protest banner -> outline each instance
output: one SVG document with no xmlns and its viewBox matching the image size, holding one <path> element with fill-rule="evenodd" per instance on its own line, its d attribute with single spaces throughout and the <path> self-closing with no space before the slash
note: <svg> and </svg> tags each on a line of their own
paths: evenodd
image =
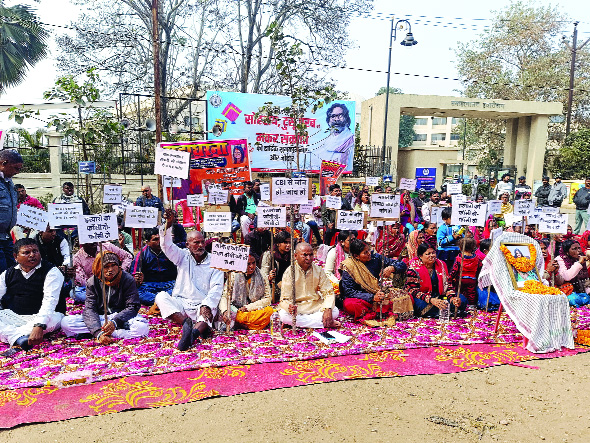
<svg viewBox="0 0 590 443">
<path fill-rule="evenodd" d="M 78 216 L 83 214 L 82 203 L 49 203 L 48 208 L 50 228 L 56 228 L 64 226 L 75 226 L 78 222 Z"/>
<path fill-rule="evenodd" d="M 246 272 L 250 248 L 248 245 L 243 245 L 229 244 L 217 242 L 213 242 L 212 245 L 210 267 L 224 271 Z"/>
<path fill-rule="evenodd" d="M 366 178 L 365 182 L 367 186 L 378 186 L 380 177 L 366 177 Z"/>
<path fill-rule="evenodd" d="M 49 216 L 47 212 L 38 208 L 29 205 L 21 204 L 18 210 L 16 224 L 23 227 L 28 228 L 34 229 L 38 231 L 45 231 L 48 225 Z"/>
<path fill-rule="evenodd" d="M 282 206 L 277 206 L 273 207 L 269 206 L 270 207 L 258 207 L 257 212 L 257 227 L 263 228 L 282 227 L 287 227 L 286 218 L 286 207 Z"/>
<path fill-rule="evenodd" d="M 114 213 L 102 213 L 104 214 L 84 215 L 78 215 L 78 225 L 79 244 L 83 244 L 97 242 L 102 242 L 114 240 L 118 240 L 118 231 L 117 218 Z"/>
<path fill-rule="evenodd" d="M 203 194 L 188 194 L 187 197 L 187 206 L 190 207 L 203 207 L 204 205 L 204 198 Z"/>
<path fill-rule="evenodd" d="M 183 179 L 187 179 L 189 176 L 189 169 L 190 153 L 187 152 L 163 147 L 167 144 L 159 143 L 156 148 L 154 167 L 154 173 L 164 176 L 168 176 Z"/>
<path fill-rule="evenodd" d="M 220 212 L 207 210 L 204 214 L 204 218 L 203 229 L 205 232 L 218 233 L 216 232 L 227 233 L 231 233 L 231 224 L 232 216 L 231 212 Z"/>
<path fill-rule="evenodd" d="M 334 184 L 336 184 L 339 177 L 346 167 L 347 165 L 332 161 L 322 160 L 320 169 L 320 173 L 319 177 L 320 181 L 319 185 L 320 195 L 327 195 L 329 192 L 329 187 Z"/>
<path fill-rule="evenodd" d="M 514 200 L 514 207 L 513 212 L 515 216 L 529 216 L 534 214 L 535 208 L 534 202 L 532 200 L 524 199 Z"/>
<path fill-rule="evenodd" d="M 157 226 L 158 216 L 158 208 L 148 207 L 133 206 L 126 209 L 125 214 L 125 227 L 136 228 L 151 228 Z"/>
<path fill-rule="evenodd" d="M 416 189 L 416 185 L 417 181 L 416 179 L 401 178 L 399 188 L 400 189 L 406 190 L 413 191 Z"/>
<path fill-rule="evenodd" d="M 331 209 L 341 209 L 342 203 L 342 198 L 339 196 L 334 196 L 328 195 L 323 198 L 325 198 L 325 202 L 326 208 Z"/>
<path fill-rule="evenodd" d="M 501 208 L 502 202 L 499 200 L 492 200 L 487 202 L 487 214 L 488 216 L 498 214 L 502 213 L 501 212 Z"/>
<path fill-rule="evenodd" d="M 229 198 L 229 190 L 218 189 L 210 187 L 208 193 L 208 204 L 218 205 L 227 203 Z"/>
<path fill-rule="evenodd" d="M 453 205 L 460 203 L 465 203 L 467 200 L 467 196 L 466 196 L 462 194 L 454 194 L 452 197 L 452 201 Z"/>
<path fill-rule="evenodd" d="M 371 194 L 371 207 L 369 217 L 377 219 L 399 219 L 400 215 L 400 196 L 393 194 L 384 193 L 382 194 Z"/>
<path fill-rule="evenodd" d="M 447 186 L 447 193 L 448 195 L 461 194 L 462 192 L 462 184 L 460 183 L 449 183 L 445 186 Z"/>
<path fill-rule="evenodd" d="M 487 211 L 487 206 L 485 203 L 466 202 L 462 203 L 452 204 L 451 224 L 463 226 L 485 226 L 486 215 Z"/>
<path fill-rule="evenodd" d="M 103 191 L 103 204 L 120 204 L 122 201 L 122 185 L 117 185 L 105 184 Z"/>
<path fill-rule="evenodd" d="M 313 212 L 313 201 L 311 200 L 306 204 L 301 204 L 299 208 L 299 213 L 302 214 L 312 214 Z"/>
<path fill-rule="evenodd" d="M 366 223 L 366 214 L 362 211 L 358 211 L 338 210 L 336 220 L 336 230 L 363 230 Z"/>
<path fill-rule="evenodd" d="M 272 204 L 306 204 L 309 200 L 309 179 L 305 178 L 273 178 L 272 180 L 271 197 Z"/>
<path fill-rule="evenodd" d="M 538 226 L 538 230 L 540 233 L 559 234 L 567 234 L 568 220 L 568 214 L 541 213 L 540 216 Z"/>
<path fill-rule="evenodd" d="M 259 198 L 263 201 L 270 201 L 271 199 L 271 194 L 270 183 L 261 183 L 260 186 L 260 192 L 261 198 Z"/>
</svg>

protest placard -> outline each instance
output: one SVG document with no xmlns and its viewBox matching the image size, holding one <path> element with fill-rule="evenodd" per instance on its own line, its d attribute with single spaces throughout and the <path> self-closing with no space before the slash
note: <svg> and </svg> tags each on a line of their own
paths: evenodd
<svg viewBox="0 0 590 443">
<path fill-rule="evenodd" d="M 371 207 L 369 217 L 377 219 L 381 218 L 386 219 L 399 219 L 400 215 L 400 199 L 399 195 L 383 193 L 384 194 L 371 194 Z"/>
<path fill-rule="evenodd" d="M 113 210 L 113 212 L 119 214 L 117 215 L 122 215 L 127 207 L 131 207 L 134 206 L 133 202 L 132 202 L 128 200 L 124 199 L 118 204 L 116 204 L 112 206 Z"/>
<path fill-rule="evenodd" d="M 371 186 L 378 186 L 379 184 L 379 177 L 366 177 L 366 185 Z"/>
<path fill-rule="evenodd" d="M 248 245 L 243 245 L 229 244 L 217 242 L 213 242 L 212 245 L 210 267 L 221 270 L 226 271 L 246 272 L 250 248 Z"/>
<path fill-rule="evenodd" d="M 261 200 L 266 201 L 270 201 L 271 199 L 271 190 L 270 183 L 261 183 L 260 186 L 260 190 Z"/>
<path fill-rule="evenodd" d="M 230 233 L 231 231 L 231 212 L 221 212 L 207 211 L 204 215 L 203 231 L 208 232 L 217 233 L 215 232 Z"/>
<path fill-rule="evenodd" d="M 501 208 L 502 202 L 499 200 L 492 200 L 487 202 L 487 212 L 488 216 L 491 215 L 500 214 L 501 212 Z"/>
<path fill-rule="evenodd" d="M 167 149 L 163 148 L 158 145 L 155 152 L 154 173 L 157 174 L 184 179 L 188 179 L 189 173 L 190 152 L 186 151 L 180 151 L 172 149 Z"/>
<path fill-rule="evenodd" d="M 28 228 L 34 229 L 40 231 L 45 231 L 48 225 L 49 216 L 47 212 L 38 208 L 32 206 L 21 204 L 18 210 L 17 215 L 17 219 L 16 224 L 23 227 Z"/>
<path fill-rule="evenodd" d="M 125 227 L 136 228 L 151 228 L 157 226 L 158 209 L 153 207 L 147 207 L 133 206 L 126 209 L 125 214 Z"/>
<path fill-rule="evenodd" d="M 431 212 L 430 221 L 436 223 L 438 227 L 444 223 L 444 221 L 442 218 L 442 211 L 446 208 L 444 207 L 431 207 Z"/>
<path fill-rule="evenodd" d="M 122 200 L 122 186 L 120 185 L 105 184 L 103 190 L 103 204 L 120 204 Z"/>
<path fill-rule="evenodd" d="M 203 207 L 204 205 L 204 195 L 202 194 L 187 194 L 187 206 L 190 207 Z"/>
<path fill-rule="evenodd" d="M 365 212 L 359 211 L 337 210 L 336 229 L 341 230 L 360 230 L 364 229 L 365 223 Z"/>
<path fill-rule="evenodd" d="M 567 234 L 568 220 L 568 214 L 562 214 L 542 213 L 540 216 L 538 231 L 542 233 Z"/>
<path fill-rule="evenodd" d="M 210 187 L 208 191 L 208 203 L 210 204 L 217 205 L 224 204 L 228 202 L 229 194 L 228 190 L 219 189 Z"/>
<path fill-rule="evenodd" d="M 462 184 L 460 183 L 449 183 L 445 186 L 447 186 L 447 193 L 448 195 L 461 194 L 462 192 Z"/>
<path fill-rule="evenodd" d="M 306 178 L 273 178 L 272 180 L 271 197 L 272 204 L 306 204 L 309 200 L 309 180 Z"/>
<path fill-rule="evenodd" d="M 261 200 L 258 203 L 257 207 L 261 208 L 264 207 L 270 207 L 271 205 Z"/>
<path fill-rule="evenodd" d="M 538 224 L 540 219 L 543 212 L 540 208 L 535 208 L 535 209 L 532 214 L 527 217 L 527 224 L 531 225 Z"/>
<path fill-rule="evenodd" d="M 276 206 L 272 207 L 270 206 L 268 207 L 259 207 L 257 210 L 257 227 L 263 228 L 280 227 L 286 227 L 286 207 L 282 206 Z"/>
<path fill-rule="evenodd" d="M 465 203 L 467 200 L 467 196 L 466 196 L 462 194 L 454 194 L 452 197 L 452 201 L 453 205 L 460 203 Z"/>
<path fill-rule="evenodd" d="M 311 200 L 306 204 L 301 204 L 299 208 L 299 213 L 302 214 L 312 214 L 313 212 L 313 200 Z"/>
<path fill-rule="evenodd" d="M 451 222 L 453 225 L 470 226 L 484 226 L 486 217 L 487 207 L 485 203 L 466 202 L 462 203 L 454 203 L 452 207 Z"/>
<path fill-rule="evenodd" d="M 417 180 L 413 179 L 401 178 L 400 182 L 399 189 L 414 191 L 416 187 Z"/>
<path fill-rule="evenodd" d="M 178 188 L 182 187 L 182 180 L 179 178 L 167 176 L 163 176 L 163 187 L 168 188 L 175 187 L 173 188 Z"/>
<path fill-rule="evenodd" d="M 540 207 L 540 208 L 543 214 L 544 213 L 559 214 L 560 210 L 560 208 L 558 207 L 544 206 Z"/>
<path fill-rule="evenodd" d="M 78 215 L 78 227 L 79 243 L 82 244 L 97 242 L 102 242 L 114 240 L 118 240 L 118 231 L 117 218 L 114 213 L 102 213 L 104 214 L 84 215 Z"/>
<path fill-rule="evenodd" d="M 325 198 L 325 202 L 326 208 L 331 209 L 337 209 L 335 210 L 341 209 L 342 203 L 342 198 L 339 196 L 334 196 L 328 195 L 323 198 Z"/>
<path fill-rule="evenodd" d="M 514 225 L 515 224 L 521 224 L 522 222 L 523 217 L 521 216 L 516 215 L 513 213 L 505 213 L 504 215 L 504 219 L 506 226 L 506 227 L 510 227 Z"/>
<path fill-rule="evenodd" d="M 61 203 L 58 204 L 54 203 L 49 203 L 48 207 L 49 209 L 49 223 L 51 228 L 57 228 L 63 226 L 75 226 L 78 222 L 78 216 L 83 214 L 82 203 L 69 203 L 65 204 Z"/>
<path fill-rule="evenodd" d="M 532 200 L 524 199 L 514 200 L 514 207 L 513 212 L 515 216 L 529 216 L 534 214 L 535 208 L 534 202 Z"/>
</svg>

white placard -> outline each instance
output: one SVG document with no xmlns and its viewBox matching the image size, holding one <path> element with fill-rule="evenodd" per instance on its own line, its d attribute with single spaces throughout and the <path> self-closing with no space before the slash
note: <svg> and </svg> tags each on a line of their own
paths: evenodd
<svg viewBox="0 0 590 443">
<path fill-rule="evenodd" d="M 342 203 L 342 198 L 339 196 L 333 196 L 329 195 L 324 197 L 325 199 L 326 208 L 330 209 L 334 209 L 338 210 L 341 209 Z"/>
<path fill-rule="evenodd" d="M 301 204 L 299 209 L 299 213 L 302 214 L 312 214 L 313 212 L 313 201 L 311 200 L 306 204 Z"/>
<path fill-rule="evenodd" d="M 514 226 L 513 225 L 518 223 L 518 224 L 522 223 L 523 218 L 522 216 L 514 215 L 514 213 L 506 213 L 502 216 L 504 216 L 504 220 L 506 224 L 506 227 Z"/>
<path fill-rule="evenodd" d="M 452 201 L 453 205 L 460 203 L 464 203 L 467 202 L 467 196 L 466 196 L 463 194 L 454 194 L 452 197 Z"/>
<path fill-rule="evenodd" d="M 492 200 L 487 202 L 487 212 L 488 216 L 491 215 L 500 214 L 501 212 L 501 208 L 502 202 L 499 200 Z"/>
<path fill-rule="evenodd" d="M 158 209 L 153 207 L 145 207 L 133 206 L 127 208 L 125 212 L 125 227 L 136 228 L 151 228 L 157 226 Z"/>
<path fill-rule="evenodd" d="M 259 200 L 257 207 L 258 208 L 266 207 L 270 207 L 271 205 L 261 200 Z"/>
<path fill-rule="evenodd" d="M 246 245 L 241 245 L 229 244 L 217 242 L 213 242 L 210 263 L 209 267 L 226 271 L 246 272 L 247 268 L 250 246 Z"/>
<path fill-rule="evenodd" d="M 126 208 L 135 206 L 134 205 L 132 201 L 127 200 L 122 200 L 119 204 L 113 205 L 113 212 L 117 213 L 118 214 L 123 214 L 126 209 Z"/>
<path fill-rule="evenodd" d="M 180 178 L 173 177 L 167 176 L 163 176 L 163 187 L 168 188 L 178 188 L 182 187 L 182 182 Z"/>
<path fill-rule="evenodd" d="M 443 225 L 444 221 L 442 218 L 442 211 L 446 208 L 444 207 L 431 207 L 431 214 L 430 218 L 432 222 L 436 222 L 437 226 Z"/>
<path fill-rule="evenodd" d="M 378 186 L 379 184 L 379 177 L 366 177 L 366 185 L 371 186 Z"/>
<path fill-rule="evenodd" d="M 372 218 L 399 219 L 400 215 L 400 197 L 394 194 L 382 193 L 384 194 L 371 194 L 371 207 L 369 216 Z"/>
<path fill-rule="evenodd" d="M 231 212 L 221 212 L 207 211 L 204 215 L 204 226 L 203 230 L 206 232 L 213 232 L 211 233 L 220 232 L 224 233 L 227 232 L 231 232 L 231 226 L 232 216 Z"/>
<path fill-rule="evenodd" d="M 157 145 L 155 154 L 154 171 L 155 174 L 159 174 L 163 176 L 168 176 L 183 179 L 188 179 L 189 177 L 190 152 L 186 151 L 179 151 L 171 149 L 164 149 Z"/>
<path fill-rule="evenodd" d="M 31 228 L 40 231 L 45 231 L 48 225 L 49 216 L 48 212 L 32 206 L 21 204 L 17 214 L 17 219 L 16 224 L 23 227 L 27 228 Z"/>
<path fill-rule="evenodd" d="M 465 202 L 463 203 L 453 204 L 452 209 L 451 223 L 454 225 L 469 226 L 485 226 L 486 215 L 487 211 L 487 206 L 485 203 Z"/>
<path fill-rule="evenodd" d="M 538 230 L 542 233 L 548 233 L 567 234 L 568 220 L 568 214 L 555 214 L 545 213 L 540 216 Z"/>
<path fill-rule="evenodd" d="M 522 187 L 516 187 L 515 189 L 515 193 L 524 193 L 531 192 L 531 189 L 526 188 Z"/>
<path fill-rule="evenodd" d="M 187 194 L 187 206 L 190 207 L 203 207 L 204 205 L 204 195 L 202 194 Z"/>
<path fill-rule="evenodd" d="M 273 204 L 306 204 L 309 200 L 309 178 L 272 178 L 272 191 L 271 200 Z"/>
<path fill-rule="evenodd" d="M 400 182 L 399 189 L 414 191 L 416 187 L 417 180 L 413 179 L 401 178 Z"/>
<path fill-rule="evenodd" d="M 84 244 L 96 242 L 102 242 L 114 240 L 118 240 L 118 231 L 117 218 L 114 213 L 102 213 L 104 214 L 84 215 L 79 215 L 77 225 L 78 223 L 79 244 Z"/>
<path fill-rule="evenodd" d="M 462 192 L 462 184 L 460 183 L 448 183 L 447 186 L 447 193 L 448 195 L 461 194 Z"/>
<path fill-rule="evenodd" d="M 543 206 L 540 208 L 542 213 L 559 214 L 560 209 L 559 207 Z"/>
<path fill-rule="evenodd" d="M 362 230 L 364 227 L 364 222 L 365 214 L 363 211 L 359 211 L 337 210 L 336 227 L 337 230 Z"/>
<path fill-rule="evenodd" d="M 286 227 L 286 207 L 282 206 L 276 206 L 274 207 L 259 207 L 257 210 L 257 227 L 263 228 L 280 227 Z"/>
<path fill-rule="evenodd" d="M 260 186 L 260 200 L 266 201 L 270 201 L 271 200 L 271 196 L 270 183 L 261 183 Z"/>
<path fill-rule="evenodd" d="M 122 185 L 117 185 L 105 184 L 103 190 L 103 204 L 120 204 L 122 201 Z"/>
<path fill-rule="evenodd" d="M 527 224 L 531 225 L 538 224 L 542 214 L 543 214 L 541 208 L 535 208 L 533 214 L 527 217 Z"/>
<path fill-rule="evenodd" d="M 502 227 L 498 227 L 500 228 L 493 229 L 491 233 L 491 237 L 493 243 L 494 242 L 503 234 L 503 229 Z"/>
<path fill-rule="evenodd" d="M 209 186 L 208 195 L 208 203 L 215 205 L 225 204 L 228 202 L 229 194 L 229 190 L 217 189 L 213 189 Z"/>
<path fill-rule="evenodd" d="M 73 226 L 78 224 L 78 216 L 83 214 L 82 203 L 71 203 L 63 204 L 49 203 L 48 207 L 49 209 L 49 223 L 51 228 L 57 228 L 61 226 Z"/>
<path fill-rule="evenodd" d="M 529 216 L 534 214 L 535 208 L 534 202 L 532 200 L 524 199 L 514 200 L 514 207 L 513 211 L 514 215 L 519 216 Z"/>
</svg>

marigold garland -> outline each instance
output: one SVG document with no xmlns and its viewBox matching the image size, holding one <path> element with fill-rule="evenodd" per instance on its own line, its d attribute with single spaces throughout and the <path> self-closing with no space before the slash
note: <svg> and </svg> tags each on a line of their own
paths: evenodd
<svg viewBox="0 0 590 443">
<path fill-rule="evenodd" d="M 514 267 L 517 271 L 525 273 L 528 272 L 535 268 L 537 255 L 536 254 L 536 249 L 533 244 L 529 244 L 528 247 L 530 255 L 530 258 L 524 257 L 515 258 L 505 245 L 501 244 L 500 249 L 504 255 L 508 263 Z"/>
<path fill-rule="evenodd" d="M 520 290 L 527 293 L 534 294 L 560 295 L 562 292 L 558 288 L 547 286 L 542 283 L 538 281 L 532 280 L 528 280 L 524 282 L 524 287 Z"/>
</svg>

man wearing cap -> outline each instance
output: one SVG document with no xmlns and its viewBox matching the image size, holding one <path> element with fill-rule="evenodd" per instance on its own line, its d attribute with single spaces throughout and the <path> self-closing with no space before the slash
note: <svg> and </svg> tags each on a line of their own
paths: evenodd
<svg viewBox="0 0 590 443">
<path fill-rule="evenodd" d="M 537 199 L 537 206 L 548 206 L 549 202 L 548 198 L 551 191 L 551 187 L 549 184 L 549 176 L 543 176 L 542 181 L 542 186 L 538 188 L 534 195 Z"/>
<path fill-rule="evenodd" d="M 556 207 L 560 207 L 563 201 L 567 195 L 567 189 L 566 185 L 562 182 L 560 174 L 555 174 L 555 181 L 551 189 L 548 199 L 549 205 Z"/>
<path fill-rule="evenodd" d="M 574 235 L 578 235 L 582 230 L 582 223 L 587 227 L 589 216 L 587 211 L 590 203 L 590 177 L 586 177 L 585 182 L 585 187 L 580 187 L 573 197 L 573 202 L 576 206 L 575 221 Z"/>
<path fill-rule="evenodd" d="M 531 193 L 531 188 L 530 186 L 526 184 L 526 177 L 521 175 L 518 179 L 518 185 L 516 186 L 515 193 L 515 200 L 518 200 L 524 198 L 524 194 Z"/>
</svg>

